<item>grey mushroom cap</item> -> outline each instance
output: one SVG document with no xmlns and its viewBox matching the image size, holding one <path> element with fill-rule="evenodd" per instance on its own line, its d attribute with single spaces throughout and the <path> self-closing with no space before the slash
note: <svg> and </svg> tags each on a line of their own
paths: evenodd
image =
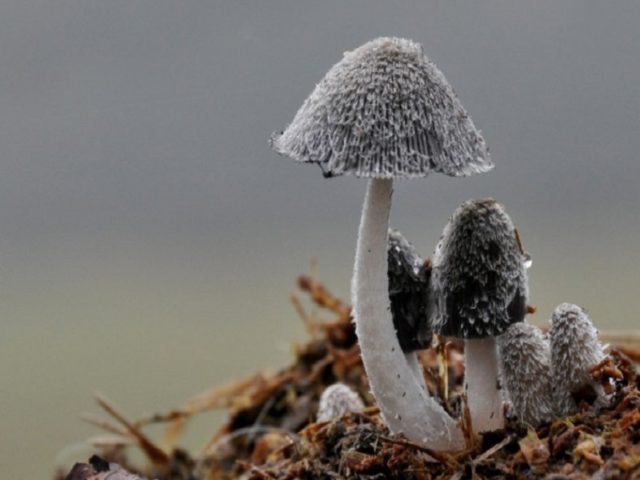
<svg viewBox="0 0 640 480">
<path fill-rule="evenodd" d="M 400 231 L 389 229 L 388 236 L 388 270 L 389 296 L 394 327 L 402 350 L 406 353 L 427 348 L 431 345 L 432 337 L 428 315 L 429 281 L 431 273 L 431 266 L 429 261 L 424 261 L 418 254 L 412 244 L 407 241 Z"/>
<path fill-rule="evenodd" d="M 549 333 L 554 354 L 558 363 L 568 364 L 573 363 L 576 358 L 580 359 L 580 365 L 594 366 L 603 358 L 603 351 L 598 338 L 598 331 L 584 309 L 577 305 L 569 303 L 561 303 L 554 311 L 551 318 L 551 328 Z"/>
<path fill-rule="evenodd" d="M 512 408 L 519 422 L 536 426 L 544 422 L 552 420 L 554 415 L 554 407 L 552 397 L 552 390 L 551 367 L 549 342 L 539 328 L 525 322 L 518 322 L 510 326 L 498 339 L 501 376 L 509 398 L 512 404 Z"/>
<path fill-rule="evenodd" d="M 431 282 L 431 297 L 434 301 L 432 324 L 433 331 L 442 335 L 468 339 L 475 339 L 500 335 L 512 324 L 523 320 L 527 312 L 528 284 L 525 263 L 528 258 L 522 250 L 514 225 L 502 206 L 491 198 L 466 201 L 456 210 L 445 228 L 434 255 Z"/>
<path fill-rule="evenodd" d="M 554 310 L 551 319 L 551 327 L 549 334 L 551 349 L 551 362 L 556 380 L 554 384 L 554 396 L 558 415 L 568 415 L 574 413 L 577 408 L 571 394 L 586 385 L 595 385 L 590 373 L 591 368 L 599 363 L 606 356 L 603 347 L 598 338 L 598 331 L 584 309 L 576 305 L 568 303 L 563 303 Z"/>
<path fill-rule="evenodd" d="M 486 143 L 440 70 L 426 57 L 420 44 L 406 39 L 380 37 L 344 54 L 343 59 L 333 66 L 302 105 L 289 126 L 283 132 L 272 134 L 271 146 L 277 152 L 299 161 L 319 164 L 325 176 L 350 175 L 373 178 L 423 177 L 434 171 L 453 176 L 466 176 L 491 170 L 493 166 Z"/>
</svg>

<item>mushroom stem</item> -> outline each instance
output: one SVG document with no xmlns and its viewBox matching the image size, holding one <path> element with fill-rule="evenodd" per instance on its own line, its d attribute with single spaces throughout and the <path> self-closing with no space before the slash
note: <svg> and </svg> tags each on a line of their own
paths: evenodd
<svg viewBox="0 0 640 480">
<path fill-rule="evenodd" d="M 434 450 L 459 450 L 464 448 L 463 434 L 457 424 L 436 401 L 421 388 L 401 349 L 393 326 L 388 293 L 387 260 L 387 239 L 392 190 L 392 179 L 370 179 L 364 203 L 358 236 L 352 286 L 352 296 L 354 319 L 364 365 L 372 392 L 380 409 L 383 419 L 393 433 L 402 433 L 412 441 L 427 445 Z"/>
<path fill-rule="evenodd" d="M 480 339 L 465 339 L 465 387 L 472 427 L 476 433 L 498 430 L 504 428 L 504 417 L 502 409 L 503 399 L 498 370 L 498 357 L 495 337 L 487 337 Z"/>
</svg>

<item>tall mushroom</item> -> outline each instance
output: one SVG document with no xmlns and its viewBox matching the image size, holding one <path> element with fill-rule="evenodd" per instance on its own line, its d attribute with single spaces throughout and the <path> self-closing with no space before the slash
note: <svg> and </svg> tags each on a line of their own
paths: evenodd
<svg viewBox="0 0 640 480">
<path fill-rule="evenodd" d="M 445 228 L 434 255 L 431 281 L 432 289 L 431 298 L 434 303 L 432 325 L 433 331 L 442 335 L 465 339 L 465 388 L 473 427 L 476 432 L 492 431 L 503 427 L 502 400 L 495 337 L 505 332 L 512 323 L 522 321 L 526 315 L 528 291 L 526 269 L 528 258 L 523 252 L 513 223 L 500 204 L 491 198 L 466 201 L 456 210 Z"/>
<path fill-rule="evenodd" d="M 493 167 L 484 141 L 443 75 L 424 54 L 421 45 L 409 40 L 396 38 L 377 38 L 344 55 L 343 59 L 331 68 L 303 104 L 286 130 L 271 139 L 273 149 L 298 161 L 318 163 L 327 177 L 346 174 L 369 178 L 358 235 L 352 287 L 353 314 L 362 355 L 370 386 L 385 421 L 392 432 L 402 432 L 412 440 L 428 444 L 435 449 L 462 448 L 462 435 L 456 423 L 422 387 L 422 380 L 413 375 L 396 337 L 390 313 L 387 272 L 387 238 L 393 178 L 425 177 L 433 170 L 453 176 L 464 176 L 487 171 Z"/>
</svg>

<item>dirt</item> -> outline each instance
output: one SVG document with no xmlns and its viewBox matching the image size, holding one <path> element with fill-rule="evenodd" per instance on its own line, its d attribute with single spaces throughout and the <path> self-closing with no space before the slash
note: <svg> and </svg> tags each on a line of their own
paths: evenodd
<svg viewBox="0 0 640 480">
<path fill-rule="evenodd" d="M 462 452 L 435 452 L 390 433 L 383 423 L 369 391 L 348 306 L 313 278 L 300 277 L 298 286 L 320 310 L 309 316 L 302 300 L 294 294 L 292 303 L 309 331 L 310 341 L 297 347 L 293 364 L 274 374 L 260 373 L 199 395 L 180 408 L 144 419 L 130 420 L 106 398 L 98 397 L 98 403 L 110 418 L 92 417 L 85 419 L 106 432 L 90 440 L 98 455 L 89 464 L 77 464 L 70 473 L 59 472 L 57 479 L 81 480 L 154 478 L 160 480 L 283 479 L 474 479 L 496 478 L 599 479 L 640 479 L 640 347 L 631 343 L 611 347 L 607 359 L 592 370 L 593 377 L 609 390 L 613 400 L 605 409 L 594 406 L 594 397 L 588 389 L 575 395 L 581 411 L 572 417 L 558 419 L 535 429 L 509 425 L 505 430 L 477 437 L 468 432 L 466 450 Z M 460 343 L 450 342 L 421 353 L 426 381 L 431 392 L 453 416 L 462 416 L 463 349 Z M 330 422 L 314 423 L 319 397 L 323 389 L 337 381 L 345 383 L 358 392 L 368 407 L 361 413 L 351 413 Z M 198 413 L 221 408 L 228 409 L 228 419 L 200 452 L 187 452 L 178 446 L 187 423 L 199 421 Z M 146 426 L 159 423 L 167 424 L 163 438 L 151 439 L 143 432 Z M 128 454 L 131 448 L 139 448 L 146 454 L 147 466 L 132 465 Z M 448 359 L 446 368 L 441 360 Z"/>
</svg>

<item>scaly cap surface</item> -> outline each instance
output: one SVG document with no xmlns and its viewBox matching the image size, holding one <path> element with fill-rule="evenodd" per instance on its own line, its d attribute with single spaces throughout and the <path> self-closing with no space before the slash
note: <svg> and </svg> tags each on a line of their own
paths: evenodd
<svg viewBox="0 0 640 480">
<path fill-rule="evenodd" d="M 519 244 L 513 224 L 501 205 L 491 198 L 466 201 L 456 210 L 445 228 L 434 255 L 433 262 L 431 299 L 434 303 L 432 329 L 442 335 L 469 339 L 500 335 L 513 323 L 521 321 L 525 318 L 528 287 L 525 265 L 526 257 Z"/>
<path fill-rule="evenodd" d="M 407 39 L 382 37 L 371 41 L 344 55 L 343 59 L 332 67 L 299 109 L 290 125 L 281 133 L 275 133 L 271 139 L 272 148 L 277 152 L 301 162 L 319 163 L 326 177 L 347 174 L 371 178 L 423 177 L 433 170 L 452 176 L 466 176 L 491 170 L 493 166 L 486 144 L 443 74 L 424 54 L 420 44 Z"/>
<path fill-rule="evenodd" d="M 510 326 L 497 340 L 499 352 L 500 368 L 502 380 L 514 412 L 519 422 L 535 426 L 553 419 L 553 404 L 551 384 L 551 364 L 549 343 L 539 328 L 524 322 L 518 322 Z"/>
<path fill-rule="evenodd" d="M 554 310 L 551 320 L 551 327 L 549 334 L 551 349 L 551 360 L 555 378 L 554 385 L 554 395 L 559 415 L 568 415 L 575 412 L 576 407 L 571 394 L 584 386 L 594 383 L 589 370 L 606 357 L 598 337 L 598 332 L 584 309 L 576 305 L 568 303 L 563 303 Z"/>
</svg>

